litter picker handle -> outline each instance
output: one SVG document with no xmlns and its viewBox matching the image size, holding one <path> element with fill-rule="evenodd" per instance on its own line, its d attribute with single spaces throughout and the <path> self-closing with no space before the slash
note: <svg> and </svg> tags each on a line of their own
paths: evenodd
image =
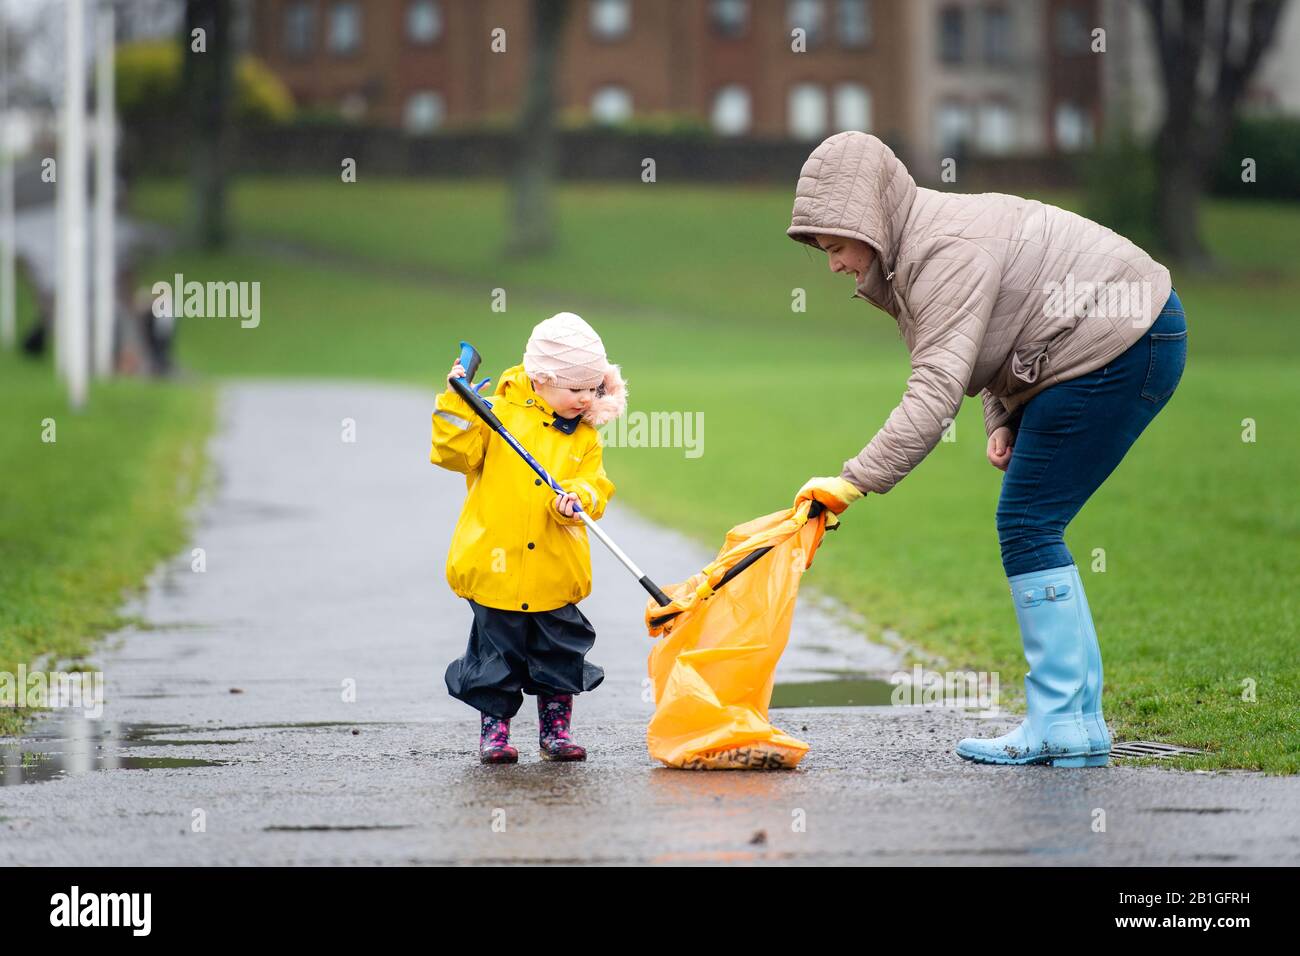
<svg viewBox="0 0 1300 956">
<path fill-rule="evenodd" d="M 472 380 L 478 369 L 481 363 L 481 356 L 473 346 L 465 341 L 460 342 L 461 350 L 460 356 L 457 362 L 465 369 L 467 379 Z"/>
<path fill-rule="evenodd" d="M 450 384 L 459 396 L 466 401 L 477 415 L 517 452 L 540 478 L 557 493 L 565 493 L 563 489 L 505 427 L 495 415 L 488 404 L 471 386 L 470 382 L 482 359 L 472 345 L 462 340 L 459 362 L 466 371 L 466 377 L 450 379 Z M 581 512 L 581 505 L 575 505 L 575 512 Z"/>
<path fill-rule="evenodd" d="M 480 354 L 469 343 L 461 342 L 461 352 L 458 361 L 466 371 L 466 377 L 450 379 L 450 383 L 454 391 L 497 433 L 506 435 L 504 427 L 481 396 L 472 388 L 470 383 L 481 362 Z"/>
</svg>

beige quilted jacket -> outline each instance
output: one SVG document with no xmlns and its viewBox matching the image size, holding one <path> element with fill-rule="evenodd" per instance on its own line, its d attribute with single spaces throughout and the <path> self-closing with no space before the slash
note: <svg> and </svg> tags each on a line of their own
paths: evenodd
<svg viewBox="0 0 1300 956">
<path fill-rule="evenodd" d="M 911 356 L 912 371 L 901 401 L 866 447 L 845 465 L 841 476 L 865 492 L 886 493 L 936 446 L 966 396 L 982 395 L 987 434 L 1003 424 L 1015 430 L 1023 404 L 1046 387 L 1100 368 L 1136 342 L 1157 318 L 1172 289 L 1169 271 L 1129 240 L 1088 219 L 1044 203 L 996 193 L 956 194 L 918 187 L 902 163 L 880 139 L 861 132 L 841 132 L 823 141 L 801 168 L 788 235 L 816 247 L 816 233 L 850 237 L 867 242 L 877 253 L 872 267 L 854 293 L 894 316 Z"/>
</svg>

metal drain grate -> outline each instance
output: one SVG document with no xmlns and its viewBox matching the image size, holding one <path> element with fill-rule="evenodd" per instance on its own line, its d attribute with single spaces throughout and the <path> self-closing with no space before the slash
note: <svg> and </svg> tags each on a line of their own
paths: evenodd
<svg viewBox="0 0 1300 956">
<path fill-rule="evenodd" d="M 1145 757 L 1160 758 L 1186 754 L 1202 754 L 1206 751 L 1191 748 L 1187 748 L 1153 741 L 1136 741 L 1120 743 L 1112 745 L 1111 752 L 1111 757 Z"/>
</svg>

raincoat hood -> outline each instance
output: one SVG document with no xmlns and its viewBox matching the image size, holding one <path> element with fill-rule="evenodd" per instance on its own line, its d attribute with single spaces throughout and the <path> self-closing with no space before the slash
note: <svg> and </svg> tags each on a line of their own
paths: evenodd
<svg viewBox="0 0 1300 956">
<path fill-rule="evenodd" d="M 627 383 L 622 377 L 619 366 L 611 364 L 607 366 L 603 380 L 591 405 L 579 418 L 570 419 L 560 418 L 536 390 L 522 363 L 503 371 L 493 394 L 519 405 L 536 405 L 549 414 L 555 415 L 563 431 L 571 433 L 579 420 L 598 428 L 622 415 L 626 411 Z"/>
<path fill-rule="evenodd" d="M 917 195 L 917 184 L 890 148 L 874 135 L 849 130 L 827 138 L 812 152 L 800 171 L 788 234 L 792 239 L 817 247 L 815 234 L 839 235 L 868 243 L 877 253 L 871 269 L 858 286 L 854 297 L 864 297 L 897 317 L 897 309 L 891 284 L 902 243 L 904 227 Z"/>
</svg>

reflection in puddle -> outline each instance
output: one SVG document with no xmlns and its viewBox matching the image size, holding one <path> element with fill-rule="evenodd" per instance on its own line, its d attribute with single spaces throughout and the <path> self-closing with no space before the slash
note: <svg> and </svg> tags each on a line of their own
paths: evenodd
<svg viewBox="0 0 1300 956">
<path fill-rule="evenodd" d="M 115 769 L 140 770 L 223 766 L 227 762 L 187 757 L 130 754 L 133 748 L 167 746 L 206 746 L 242 743 L 238 740 L 187 740 L 161 737 L 163 733 L 182 734 L 194 731 L 183 726 L 159 724 L 135 724 L 70 718 L 63 720 L 46 720 L 21 738 L 6 738 L 0 741 L 0 786 L 44 782 L 95 771 Z"/>
<path fill-rule="evenodd" d="M 889 681 L 861 676 L 854 676 L 820 681 L 776 684 L 773 691 L 770 708 L 794 707 L 881 706 L 890 705 L 892 696 L 896 688 Z"/>
</svg>

